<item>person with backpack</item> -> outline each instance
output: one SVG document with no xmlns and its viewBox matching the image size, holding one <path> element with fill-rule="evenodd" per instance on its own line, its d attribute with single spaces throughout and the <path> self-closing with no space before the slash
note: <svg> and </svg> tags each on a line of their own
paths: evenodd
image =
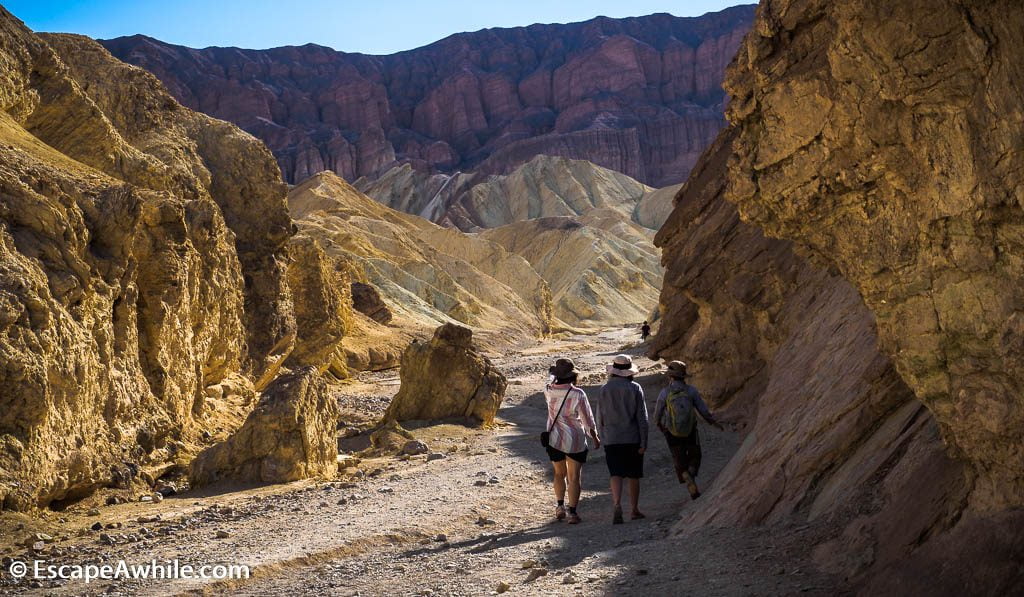
<svg viewBox="0 0 1024 597">
<path fill-rule="evenodd" d="M 608 381 L 601 389 L 598 401 L 597 420 L 598 431 L 604 442 L 606 461 L 610 476 L 610 485 L 613 502 L 613 524 L 621 524 L 623 520 L 621 501 L 623 478 L 628 479 L 632 520 L 646 518 L 638 508 L 640 479 L 643 475 L 643 456 L 647 448 L 648 434 L 648 414 L 641 386 L 633 380 L 638 371 L 629 355 L 621 354 L 615 357 L 612 363 L 607 365 Z"/>
<path fill-rule="evenodd" d="M 558 521 L 567 517 L 566 506 L 568 507 L 568 524 L 581 523 L 577 510 L 581 489 L 581 473 L 588 454 L 588 438 L 593 441 L 596 450 L 601 444 L 596 428 L 591 407 L 585 392 L 575 385 L 579 375 L 572 360 L 561 358 L 548 370 L 552 378 L 544 390 L 548 414 L 546 431 L 541 434 L 541 443 L 545 448 L 552 463 L 554 474 L 553 488 L 557 502 L 555 516 Z"/>
<path fill-rule="evenodd" d="M 651 331 L 651 327 L 646 319 L 642 324 L 641 329 L 642 341 L 645 342 L 649 336 Z"/>
<path fill-rule="evenodd" d="M 715 420 L 696 388 L 686 383 L 687 373 L 687 365 L 680 361 L 673 361 L 668 363 L 665 375 L 671 379 L 669 385 L 663 389 L 657 400 L 654 413 L 654 421 L 665 436 L 673 461 L 679 482 L 686 485 L 691 499 L 696 500 L 701 495 L 695 480 L 698 474 L 701 462 L 701 451 L 699 435 L 697 427 L 697 413 L 708 422 L 720 430 L 724 430 L 723 426 Z"/>
</svg>

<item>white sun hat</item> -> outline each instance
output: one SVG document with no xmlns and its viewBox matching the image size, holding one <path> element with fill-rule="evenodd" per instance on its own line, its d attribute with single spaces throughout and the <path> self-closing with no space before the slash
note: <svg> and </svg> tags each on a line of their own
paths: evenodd
<svg viewBox="0 0 1024 597">
<path fill-rule="evenodd" d="M 606 371 L 611 375 L 626 377 L 633 376 L 639 373 L 639 369 L 634 365 L 630 356 L 624 354 L 620 354 L 613 358 L 613 363 L 606 365 Z"/>
</svg>

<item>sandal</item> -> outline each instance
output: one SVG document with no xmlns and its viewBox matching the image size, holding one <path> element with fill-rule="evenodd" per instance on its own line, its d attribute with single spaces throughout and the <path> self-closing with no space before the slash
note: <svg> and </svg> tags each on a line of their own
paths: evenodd
<svg viewBox="0 0 1024 597">
<path fill-rule="evenodd" d="M 564 520 L 566 517 L 566 510 L 564 506 L 556 506 L 555 519 L 558 521 Z"/>
<path fill-rule="evenodd" d="M 616 507 L 613 512 L 613 517 L 612 524 L 623 524 L 623 517 L 621 508 Z"/>
<path fill-rule="evenodd" d="M 631 514 L 631 520 L 637 520 L 646 518 L 646 517 L 642 512 L 638 511 L 633 511 Z"/>
<path fill-rule="evenodd" d="M 568 524 L 577 524 L 581 522 L 581 518 L 579 517 L 577 513 L 574 512 L 569 514 L 568 520 Z"/>
</svg>

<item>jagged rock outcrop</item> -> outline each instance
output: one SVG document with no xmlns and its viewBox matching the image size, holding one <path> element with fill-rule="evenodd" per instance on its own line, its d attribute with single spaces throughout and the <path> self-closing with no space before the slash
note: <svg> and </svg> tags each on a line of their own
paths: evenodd
<svg viewBox="0 0 1024 597">
<path fill-rule="evenodd" d="M 473 345 L 472 332 L 469 328 L 446 323 L 436 329 L 430 342 L 412 342 L 402 356 L 400 375 L 401 383 L 399 391 L 393 398 L 384 416 L 387 421 L 434 420 L 450 418 L 472 418 L 484 424 L 491 424 L 500 406 L 507 385 L 506 378 Z"/>
<path fill-rule="evenodd" d="M 40 82 L 40 87 L 54 95 L 52 102 L 38 106 L 28 120 L 28 130 L 65 154 L 130 183 L 143 187 L 189 194 L 198 186 L 207 190 L 234 235 L 234 247 L 245 278 L 245 309 L 242 316 L 248 337 L 248 364 L 261 388 L 273 377 L 292 345 L 295 324 L 286 283 L 284 247 L 293 230 L 287 211 L 282 208 L 282 193 L 286 190 L 262 146 L 237 128 L 181 108 L 149 74 L 119 62 L 94 41 L 79 35 L 41 35 L 58 54 L 62 63 L 97 112 L 89 115 L 108 122 L 116 136 L 105 142 L 113 153 L 104 155 L 105 144 L 93 145 L 94 139 L 81 130 L 69 131 L 68 116 L 80 112 L 76 92 Z M 118 154 L 142 152 L 146 157 L 119 158 Z"/>
<path fill-rule="evenodd" d="M 722 125 L 722 73 L 751 24 L 753 6 L 740 6 L 694 18 L 679 18 L 666 14 L 624 19 L 597 18 L 581 23 L 486 30 L 455 35 L 418 49 L 386 56 L 349 55 L 316 45 L 259 50 L 228 48 L 187 49 L 137 35 L 102 42 L 115 56 L 156 73 L 183 105 L 235 123 L 264 141 L 276 155 L 286 179 L 294 183 L 327 169 L 349 180 L 376 175 L 397 162 L 408 162 L 433 173 L 475 169 L 490 174 L 507 173 L 541 153 L 588 160 L 657 187 L 682 182 L 694 162 Z"/>
<path fill-rule="evenodd" d="M 940 594 L 1020 592 L 1024 586 L 1018 560 L 1024 552 L 1020 484 L 1019 383 L 1012 347 L 1020 284 L 1020 188 L 1021 152 L 1013 143 L 1023 129 L 1020 108 L 1007 99 L 1019 96 L 1021 36 L 1024 7 L 1011 2 L 844 2 L 767 0 L 728 77 L 730 126 L 702 159 L 678 197 L 676 209 L 657 236 L 667 270 L 662 297 L 662 326 L 652 345 L 659 356 L 687 359 L 712 404 L 748 427 L 744 444 L 707 494 L 709 503 L 686 516 L 677 530 L 688 531 L 704 524 L 756 524 L 795 516 L 842 529 L 814 549 L 816 562 L 870 595 L 931 591 Z"/>
<path fill-rule="evenodd" d="M 288 267 L 288 283 L 293 295 L 297 330 L 295 345 L 285 364 L 290 367 L 315 367 L 322 372 L 329 369 L 337 378 L 347 377 L 347 359 L 342 346 L 343 339 L 353 326 L 352 310 L 355 300 L 351 292 L 348 270 L 337 267 L 330 261 L 318 242 L 307 234 L 301 233 L 293 237 L 289 245 L 289 254 L 292 260 Z"/>
<path fill-rule="evenodd" d="M 977 507 L 996 509 L 1024 503 L 1024 359 L 1019 348 L 1024 346 L 1024 240 L 1019 233 L 1024 222 L 1024 152 L 1019 141 L 1024 130 L 1022 106 L 1024 4 L 1017 2 L 903 2 L 892 6 L 862 0 L 846 3 L 773 1 L 762 6 L 756 32 L 745 41 L 726 85 L 735 99 L 728 114 L 738 136 L 729 173 L 728 198 L 738 204 L 742 215 L 774 236 L 789 238 L 818 261 L 833 267 L 854 284 L 877 319 L 883 350 L 893 358 L 902 377 L 933 413 L 948 444 L 980 473 Z"/>
<path fill-rule="evenodd" d="M 352 282 L 350 290 L 352 297 L 353 308 L 362 313 L 371 319 L 379 323 L 385 324 L 391 321 L 393 317 L 392 313 L 383 300 L 375 287 L 369 284 L 358 282 Z"/>
<path fill-rule="evenodd" d="M 407 164 L 389 170 L 376 179 L 359 179 L 354 185 L 375 199 L 395 209 L 416 214 L 440 224 L 468 231 L 496 227 L 524 220 L 556 216 L 577 216 L 594 209 L 613 209 L 649 228 L 658 229 L 671 210 L 673 193 L 656 190 L 625 175 L 586 161 L 543 155 L 538 155 L 507 175 L 486 175 L 481 172 L 458 173 L 450 176 L 417 171 Z"/>
<path fill-rule="evenodd" d="M 104 485 L 130 486 L 135 470 L 147 474 L 192 457 L 206 428 L 235 429 L 257 390 L 271 381 L 294 346 L 296 323 L 285 272 L 288 240 L 293 232 L 285 201 L 285 188 L 272 155 L 261 143 L 234 126 L 185 109 L 147 72 L 117 61 L 97 43 L 76 35 L 35 35 L 0 8 L 0 313 L 0 502 L 4 508 L 24 509 L 73 501 Z"/>
<path fill-rule="evenodd" d="M 337 471 L 337 424 L 339 413 L 337 401 L 327 390 L 324 380 L 314 366 L 279 376 L 263 393 L 258 404 L 239 429 L 226 440 L 201 452 L 191 464 L 190 484 L 200 486 L 222 481 L 281 483 L 308 478 L 333 478 Z"/>
<path fill-rule="evenodd" d="M 841 538 L 818 546 L 817 564 L 849 580 L 908 557 L 920 537 L 943 532 L 954 524 L 974 483 L 970 471 L 946 455 L 933 418 L 903 382 L 889 358 L 880 353 L 872 315 L 850 283 L 798 255 L 789 241 L 768 238 L 756 227 L 741 220 L 735 206 L 724 199 L 726 163 L 736 141 L 724 134 L 701 160 L 680 194 L 677 207 L 655 240 L 663 249 L 667 271 L 662 296 L 661 328 L 652 341 L 652 351 L 660 357 L 686 359 L 695 382 L 716 412 L 743 428 L 747 436 L 738 453 L 705 494 L 709 501 L 686 516 L 678 529 L 686 532 L 704 525 L 756 525 L 799 516 L 812 522 L 826 520 L 844 529 Z"/>
</svg>

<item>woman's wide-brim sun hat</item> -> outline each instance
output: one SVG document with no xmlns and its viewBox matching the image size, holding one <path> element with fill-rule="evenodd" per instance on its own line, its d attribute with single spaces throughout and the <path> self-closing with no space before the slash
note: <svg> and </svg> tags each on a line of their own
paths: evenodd
<svg viewBox="0 0 1024 597">
<path fill-rule="evenodd" d="M 606 365 L 607 374 L 618 376 L 627 377 L 639 374 L 639 369 L 634 365 L 630 356 L 624 354 L 620 354 L 613 358 L 613 363 Z"/>
<path fill-rule="evenodd" d="M 549 367 L 549 374 L 553 375 L 556 379 L 563 379 L 568 377 L 577 372 L 573 361 L 565 358 L 558 358 L 553 366 Z"/>
</svg>

